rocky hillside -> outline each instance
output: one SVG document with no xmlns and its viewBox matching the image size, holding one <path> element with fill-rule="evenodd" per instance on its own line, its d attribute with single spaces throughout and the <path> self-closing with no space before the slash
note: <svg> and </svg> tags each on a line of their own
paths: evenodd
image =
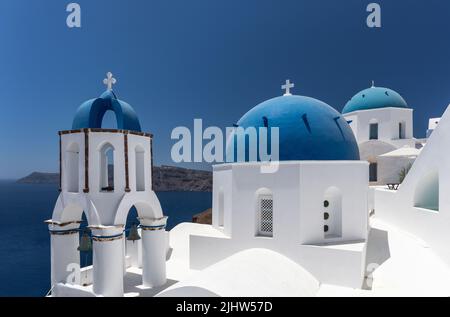
<svg viewBox="0 0 450 317">
<path fill-rule="evenodd" d="M 48 173 L 34 172 L 29 175 L 25 177 L 18 180 L 17 183 L 30 184 L 58 184 L 59 182 L 59 174 L 57 173 Z"/>
<path fill-rule="evenodd" d="M 196 170 L 182 168 L 162 165 L 161 167 L 155 166 L 153 169 L 153 191 L 187 191 L 208 192 L 212 192 L 212 173 L 208 171 Z M 33 173 L 17 181 L 18 183 L 29 184 L 59 184 L 59 173 L 47 173 L 33 172 Z"/>
<path fill-rule="evenodd" d="M 153 172 L 153 186 L 155 191 L 187 191 L 210 192 L 212 191 L 212 173 L 208 171 L 195 170 L 162 165 L 161 167 L 154 167 Z"/>
</svg>

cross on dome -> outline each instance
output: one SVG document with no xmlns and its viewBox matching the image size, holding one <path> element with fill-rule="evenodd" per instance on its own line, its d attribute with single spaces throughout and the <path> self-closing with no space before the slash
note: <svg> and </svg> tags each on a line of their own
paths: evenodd
<svg viewBox="0 0 450 317">
<path fill-rule="evenodd" d="M 372 80 L 372 87 L 371 85 L 372 88 L 375 87 L 375 82 L 376 81 Z"/>
<path fill-rule="evenodd" d="M 109 72 L 105 75 L 108 77 L 104 79 L 103 82 L 107 87 L 107 90 L 111 91 L 112 90 L 112 86 L 117 83 L 117 80 L 114 78 L 112 73 L 110 72 Z"/>
<path fill-rule="evenodd" d="M 282 85 L 281 88 L 286 91 L 285 92 L 284 96 L 290 96 L 292 95 L 290 91 L 290 89 L 295 87 L 294 83 L 291 83 L 289 79 L 287 80 L 286 81 L 285 85 Z"/>
</svg>

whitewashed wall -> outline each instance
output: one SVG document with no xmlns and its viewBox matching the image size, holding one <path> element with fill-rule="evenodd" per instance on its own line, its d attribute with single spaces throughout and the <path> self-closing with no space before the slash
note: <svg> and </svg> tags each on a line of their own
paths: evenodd
<svg viewBox="0 0 450 317">
<path fill-rule="evenodd" d="M 450 153 L 449 145 L 450 141 L 450 108 L 447 108 L 439 124 L 413 165 L 408 175 L 398 191 L 390 191 L 383 189 L 379 189 L 375 191 L 375 208 L 377 217 L 417 236 L 423 240 L 441 257 L 450 265 L 450 195 L 446 194 L 450 191 L 450 162 L 447 158 Z M 427 175 L 434 172 L 438 172 L 439 196 L 439 211 L 432 210 L 415 207 L 415 196 L 417 191 L 424 182 Z"/>
<path fill-rule="evenodd" d="M 369 140 L 370 123 L 374 122 L 378 123 L 378 139 L 387 142 L 392 143 L 397 147 L 411 144 L 411 139 L 413 139 L 413 109 L 393 108 L 379 108 L 352 112 L 348 114 L 343 114 L 347 121 L 352 120 L 350 124 L 358 143 L 361 143 Z M 399 140 L 399 122 L 405 122 L 405 139 Z"/>
<path fill-rule="evenodd" d="M 359 287 L 362 280 L 362 271 L 368 226 L 368 207 L 367 203 L 368 179 L 368 163 L 361 161 L 346 161 L 299 162 L 281 162 L 277 173 L 261 174 L 261 163 L 228 164 L 214 167 L 213 200 L 213 225 L 224 232 L 230 238 L 224 239 L 191 236 L 191 265 L 195 268 L 202 268 L 241 250 L 248 248 L 259 247 L 271 249 L 289 257 L 309 270 L 320 280 L 338 284 Z M 325 194 L 330 187 L 337 187 L 342 195 L 342 233 L 340 237 L 326 238 L 324 230 L 324 206 Z M 256 235 L 257 221 L 257 192 L 264 187 L 272 192 L 274 209 L 273 216 L 273 238 Z M 223 229 L 218 226 L 216 218 L 218 214 L 218 195 L 220 187 L 225 190 L 225 225 Z M 344 247 L 341 243 L 350 243 Z"/>
</svg>

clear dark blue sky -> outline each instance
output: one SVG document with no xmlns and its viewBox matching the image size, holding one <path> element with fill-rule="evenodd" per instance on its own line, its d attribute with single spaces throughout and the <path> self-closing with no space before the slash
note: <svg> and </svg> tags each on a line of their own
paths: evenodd
<svg viewBox="0 0 450 317">
<path fill-rule="evenodd" d="M 171 132 L 176 125 L 192 126 L 194 118 L 202 118 L 207 125 L 226 127 L 237 121 L 247 110 L 264 100 L 281 94 L 280 86 L 287 77 L 296 83 L 295 93 L 315 97 L 340 110 L 351 96 L 369 85 L 373 78 L 378 86 L 387 86 L 399 92 L 414 109 L 415 133 L 418 138 L 424 135 L 429 117 L 440 116 L 450 101 L 450 0 L 401 0 L 375 1 L 382 5 L 382 29 L 369 29 L 366 25 L 366 5 L 372 1 L 356 0 L 79 0 L 82 10 L 82 29 L 67 29 L 65 7 L 71 1 L 55 0 L 1 0 L 0 6 L 0 178 L 16 178 L 33 171 L 57 171 L 58 153 L 57 130 L 70 129 L 74 113 L 83 101 L 100 95 L 105 90 L 101 80 L 110 69 L 119 81 L 114 89 L 119 97 L 133 105 L 139 116 L 144 130 L 155 134 L 154 156 L 157 164 L 170 164 Z"/>
</svg>

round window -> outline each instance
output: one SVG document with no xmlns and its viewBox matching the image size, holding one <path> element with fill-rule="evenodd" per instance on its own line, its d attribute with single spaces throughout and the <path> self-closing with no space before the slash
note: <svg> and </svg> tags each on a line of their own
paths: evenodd
<svg viewBox="0 0 450 317">
<path fill-rule="evenodd" d="M 324 228 L 324 232 L 328 232 L 329 230 L 329 229 L 328 225 L 325 225 Z"/>
<path fill-rule="evenodd" d="M 328 220 L 329 218 L 329 213 L 325 212 L 324 215 L 324 220 Z"/>
<path fill-rule="evenodd" d="M 324 206 L 326 209 L 329 205 L 329 202 L 330 201 L 326 200 L 324 202 Z"/>
</svg>

